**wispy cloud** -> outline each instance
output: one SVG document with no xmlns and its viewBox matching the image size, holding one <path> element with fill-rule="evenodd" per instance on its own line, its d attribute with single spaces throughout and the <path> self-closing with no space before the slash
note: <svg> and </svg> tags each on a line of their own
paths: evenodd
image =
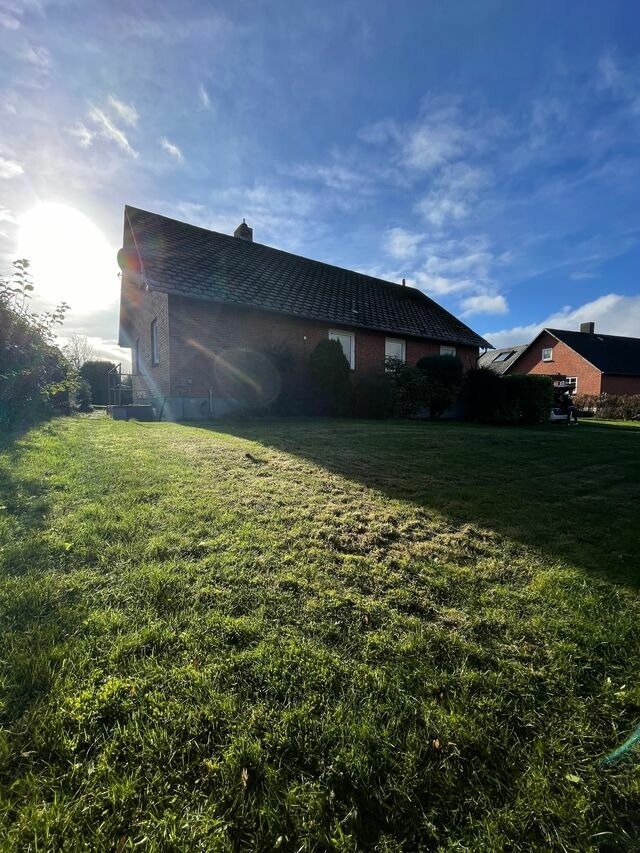
<svg viewBox="0 0 640 853">
<path fill-rule="evenodd" d="M 114 142 L 126 153 L 134 158 L 138 158 L 138 153 L 131 145 L 124 131 L 117 127 L 110 117 L 101 109 L 94 107 L 89 111 L 89 119 L 95 124 L 97 133 L 104 138 Z M 82 143 L 81 144 L 89 145 L 91 141 Z"/>
<path fill-rule="evenodd" d="M 206 88 L 203 83 L 199 83 L 198 95 L 200 102 L 204 109 L 208 110 L 211 109 L 211 100 Z"/>
<path fill-rule="evenodd" d="M 162 137 L 159 142 L 160 145 L 165 152 L 175 160 L 181 164 L 184 160 L 183 154 L 178 146 L 170 141 L 166 137 Z"/>
<path fill-rule="evenodd" d="M 509 310 L 507 302 L 504 296 L 500 294 L 479 294 L 464 298 L 461 302 L 462 314 L 463 317 L 480 314 L 502 315 L 507 314 Z"/>
<path fill-rule="evenodd" d="M 419 245 L 427 238 L 424 234 L 412 232 L 406 230 L 400 227 L 395 227 L 388 230 L 384 236 L 384 250 L 392 257 L 399 260 L 403 260 L 415 258 L 417 254 Z"/>
<path fill-rule="evenodd" d="M 78 122 L 77 124 L 69 128 L 69 133 L 77 139 L 81 147 L 87 147 L 91 145 L 95 137 L 95 133 L 84 124 L 82 122 Z"/>
<path fill-rule="evenodd" d="M 52 63 L 50 52 L 44 46 L 37 46 L 27 45 L 23 50 L 20 55 L 23 60 L 40 69 L 47 69 L 51 67 Z"/>
<path fill-rule="evenodd" d="M 0 156 L 0 179 L 10 179 L 23 174 L 24 170 L 21 164 L 14 160 L 7 159 Z"/>
<path fill-rule="evenodd" d="M 361 193 L 366 191 L 371 182 L 369 177 L 364 173 L 354 169 L 348 165 L 338 162 L 324 164 L 299 164 L 291 168 L 288 172 L 294 177 L 304 180 L 317 182 L 333 190 L 347 193 L 357 191 Z"/>
<path fill-rule="evenodd" d="M 449 220 L 458 221 L 464 219 L 469 215 L 472 205 L 477 199 L 479 190 L 487 184 L 487 174 L 486 170 L 463 163 L 455 163 L 445 167 L 434 181 L 432 189 L 419 201 L 416 207 L 428 223 L 438 228 L 442 228 Z"/>
<path fill-rule="evenodd" d="M 135 107 L 132 103 L 126 103 L 120 100 L 113 95 L 108 96 L 108 103 L 122 119 L 127 125 L 134 126 L 137 124 L 139 117 L 138 113 Z"/>
</svg>

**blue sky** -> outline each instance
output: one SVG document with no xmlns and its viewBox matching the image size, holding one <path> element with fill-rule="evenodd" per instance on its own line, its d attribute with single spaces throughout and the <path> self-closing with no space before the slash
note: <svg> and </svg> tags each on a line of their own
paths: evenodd
<svg viewBox="0 0 640 853">
<path fill-rule="evenodd" d="M 121 241 L 123 204 L 129 203 L 229 233 L 245 216 L 259 242 L 420 287 L 496 345 L 525 342 L 544 324 L 575 328 L 581 320 L 594 320 L 601 332 L 640 336 L 640 147 L 640 7 L 635 1 L 514 3 L 508 0 L 457 0 L 453 2 L 310 2 L 75 2 L 71 0 L 0 0 L 0 250 L 4 269 L 17 253 L 23 217 L 38 203 L 53 202 L 74 208 L 95 223 L 113 256 Z M 103 353 L 116 353 L 118 283 L 114 266 L 98 276 L 85 261 L 83 284 L 96 299 L 80 300 L 65 331 L 87 333 Z"/>
</svg>

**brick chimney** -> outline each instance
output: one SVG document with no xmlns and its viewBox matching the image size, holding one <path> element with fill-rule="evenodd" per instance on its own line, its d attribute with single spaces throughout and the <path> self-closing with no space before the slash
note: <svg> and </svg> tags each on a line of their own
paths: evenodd
<svg viewBox="0 0 640 853">
<path fill-rule="evenodd" d="M 595 330 L 595 322 L 587 322 L 585 323 L 581 323 L 580 328 L 580 333 L 590 334 L 594 334 Z"/>
<path fill-rule="evenodd" d="M 242 223 L 238 226 L 234 232 L 234 237 L 246 240 L 252 242 L 253 240 L 253 229 L 247 225 L 244 217 Z"/>
</svg>

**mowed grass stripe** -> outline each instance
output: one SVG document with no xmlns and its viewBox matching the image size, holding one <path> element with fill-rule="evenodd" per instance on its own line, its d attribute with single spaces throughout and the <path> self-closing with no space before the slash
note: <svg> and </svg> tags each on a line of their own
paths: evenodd
<svg viewBox="0 0 640 853">
<path fill-rule="evenodd" d="M 640 790 L 637 754 L 603 768 L 599 761 L 627 737 L 640 718 L 638 602 L 639 430 L 601 425 L 516 430 L 448 424 L 254 420 L 203 425 L 141 424 L 79 418 L 50 422 L 7 444 L 0 462 L 0 609 L 2 624 L 1 838 L 6 849 L 202 850 L 637 849 Z"/>
</svg>

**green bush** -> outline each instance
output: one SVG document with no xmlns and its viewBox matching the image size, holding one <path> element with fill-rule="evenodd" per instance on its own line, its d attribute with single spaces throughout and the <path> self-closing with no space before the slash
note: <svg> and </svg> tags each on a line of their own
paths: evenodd
<svg viewBox="0 0 640 853">
<path fill-rule="evenodd" d="M 350 406 L 351 392 L 351 368 L 339 342 L 334 340 L 325 339 L 319 342 L 311 354 L 309 360 L 309 371 L 315 393 L 313 409 L 317 413 L 335 416 L 344 415 Z"/>
<path fill-rule="evenodd" d="M 368 419 L 384 419 L 392 416 L 394 408 L 391 379 L 386 375 L 373 374 L 356 377 L 353 384 L 352 397 L 352 413 L 354 417 Z"/>
<path fill-rule="evenodd" d="M 505 398 L 502 413 L 503 419 L 513 422 L 522 422 L 527 424 L 542 423 L 547 421 L 554 404 L 554 392 L 553 379 L 549 376 L 525 374 L 514 374 L 501 378 L 505 389 Z"/>
<path fill-rule="evenodd" d="M 456 401 L 462 387 L 464 368 L 461 360 L 457 356 L 435 355 L 420 359 L 416 366 L 423 374 L 425 378 L 424 393 L 424 402 L 429 410 L 429 416 L 431 420 L 436 420 Z"/>
<path fill-rule="evenodd" d="M 628 395 L 612 395 L 606 394 L 592 395 L 576 394 L 573 402 L 582 413 L 594 414 L 599 418 L 611 420 L 628 420 L 637 419 L 640 415 L 640 394 Z"/>
<path fill-rule="evenodd" d="M 66 408 L 73 395 L 72 382 L 73 375 L 69 364 L 58 347 L 54 345 L 54 327 L 62 322 L 66 308 L 64 303 L 52 312 L 37 314 L 31 311 L 29 305 L 30 295 L 33 289 L 29 273 L 29 262 L 23 259 L 13 263 L 13 274 L 7 278 L 0 278 L 0 424 L 8 425 L 28 420 L 58 408 L 57 397 L 67 395 L 67 402 L 62 408 Z"/>
<path fill-rule="evenodd" d="M 109 403 L 108 394 L 108 374 L 116 365 L 112 362 L 105 360 L 88 360 L 82 364 L 79 370 L 79 374 L 82 379 L 87 381 L 90 387 L 91 397 L 94 404 L 99 405 L 106 405 Z"/>
<path fill-rule="evenodd" d="M 415 417 L 420 410 L 425 405 L 426 389 L 426 381 L 424 373 L 416 368 L 401 363 L 396 365 L 391 375 L 393 410 L 395 415 L 399 417 Z"/>
<path fill-rule="evenodd" d="M 462 397 L 465 409 L 465 417 L 472 420 L 487 422 L 497 421 L 499 413 L 504 409 L 505 401 L 505 384 L 499 374 L 486 367 L 480 367 L 468 371 L 464 378 Z"/>
</svg>

